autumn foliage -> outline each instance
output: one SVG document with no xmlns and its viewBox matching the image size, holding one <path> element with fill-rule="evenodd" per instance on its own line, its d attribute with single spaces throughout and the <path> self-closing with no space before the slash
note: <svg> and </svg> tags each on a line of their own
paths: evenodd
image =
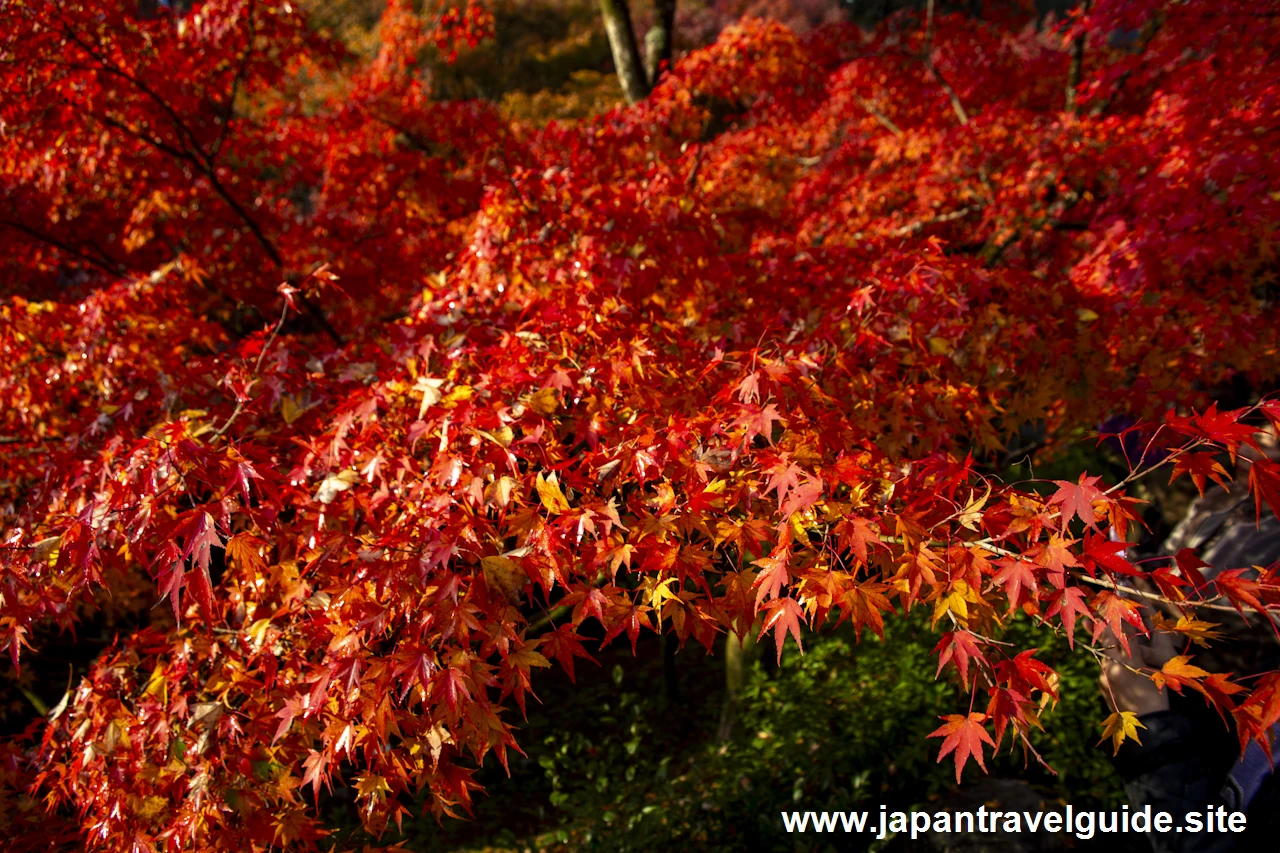
<svg viewBox="0 0 1280 853">
<path fill-rule="evenodd" d="M 1141 510 L 1129 487 L 1148 472 L 1212 488 L 1240 463 L 1261 513 L 1280 511 L 1280 466 L 1261 452 L 1280 403 L 1219 411 L 1211 391 L 1237 376 L 1263 388 L 1278 370 L 1275 235 L 1280 205 L 1280 9 L 1275 3 L 1106 1 L 1039 35 L 1025 17 L 900 16 L 873 34 L 834 24 L 799 36 L 777 24 L 747 19 L 678 61 L 646 101 L 581 123 L 528 127 L 485 103 L 437 101 L 419 64 L 485 38 L 492 21 L 478 5 L 419 12 L 389 3 L 376 57 L 353 56 L 287 2 L 209 0 L 187 15 L 138 16 L 136 3 L 49 1 L 0 5 L 0 442 L 0 642 L 17 668 L 38 664 L 38 636 L 104 613 L 129 625 L 52 712 L 0 746 L 0 830 L 19 848 L 256 850 L 323 839 L 316 802 L 340 781 L 353 787 L 370 830 L 408 817 L 416 794 L 439 816 L 466 812 L 479 759 L 519 748 L 519 721 L 545 667 L 588 667 L 598 640 L 631 644 L 655 630 L 710 648 L 727 634 L 766 633 L 782 648 L 838 621 L 879 633 L 885 620 L 922 606 L 936 625 L 938 676 L 957 680 L 955 711 L 935 733 L 957 771 L 1010 741 L 1029 749 L 1055 674 L 1035 653 L 997 640 L 1008 620 L 1034 620 L 1093 650 L 1148 630 L 1153 588 L 1188 617 L 1154 623 L 1190 644 L 1222 610 L 1280 610 L 1280 569 L 1232 565 L 1208 583 L 1193 556 L 1135 566 L 1124 551 Z M 1050 452 L 1119 414 L 1129 417 L 1130 479 L 1005 483 L 991 473 L 1033 425 Z M 1248 742 L 1280 720 L 1280 673 L 1245 679 L 1196 667 L 1191 646 L 1151 678 L 1203 694 Z M 1074 41 L 1084 40 L 1081 81 L 1066 108 Z"/>
</svg>

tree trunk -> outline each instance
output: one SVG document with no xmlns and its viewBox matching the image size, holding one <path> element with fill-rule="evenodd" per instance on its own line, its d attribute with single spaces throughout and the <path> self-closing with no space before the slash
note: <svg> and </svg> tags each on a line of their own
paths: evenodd
<svg viewBox="0 0 1280 853">
<path fill-rule="evenodd" d="M 1074 40 L 1071 49 L 1070 60 L 1066 90 L 1066 111 L 1074 115 L 1077 111 L 1076 93 L 1082 78 L 1083 62 L 1085 47 L 1086 37 L 1083 33 Z"/>
<path fill-rule="evenodd" d="M 1072 42 L 1065 100 L 1066 111 L 1074 115 L 1078 110 L 1076 99 L 1077 89 L 1082 79 L 1083 65 L 1086 43 L 1086 37 L 1083 33 Z M 1080 5 L 1081 12 L 1086 15 L 1091 11 L 1092 0 L 1085 0 Z"/>
<path fill-rule="evenodd" d="M 723 743 L 730 739 L 738 711 L 742 689 L 745 685 L 748 671 L 757 654 L 757 646 L 754 629 L 740 642 L 732 632 L 727 636 L 724 649 L 725 661 L 725 698 L 717 734 L 717 741 Z"/>
<path fill-rule="evenodd" d="M 658 82 L 664 62 L 669 63 L 673 55 L 674 24 L 677 0 L 655 0 L 656 21 L 645 36 L 646 63 L 649 83 L 652 88 Z"/>
<path fill-rule="evenodd" d="M 645 98 L 651 90 L 638 49 L 627 0 L 600 0 L 600 7 L 611 49 L 617 74 L 628 102 L 634 104 Z"/>
</svg>

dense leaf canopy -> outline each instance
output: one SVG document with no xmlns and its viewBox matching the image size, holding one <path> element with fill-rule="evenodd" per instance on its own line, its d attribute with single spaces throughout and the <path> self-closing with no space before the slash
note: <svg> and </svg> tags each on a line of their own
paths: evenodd
<svg viewBox="0 0 1280 853">
<path fill-rule="evenodd" d="M 1024 744 L 1056 682 L 1048 664 L 991 636 L 1011 618 L 1044 622 L 1091 649 L 1144 624 L 1145 599 L 1124 590 L 1146 580 L 1193 618 L 1157 623 L 1191 641 L 1217 610 L 1280 608 L 1277 570 L 1231 566 L 1208 586 L 1193 560 L 1133 566 L 1122 545 L 1139 512 L 1126 487 L 1148 470 L 1220 481 L 1238 453 L 1262 513 L 1280 504 L 1280 467 L 1257 450 L 1280 405 L 1219 412 L 1210 393 L 1237 376 L 1261 387 L 1276 374 L 1275 234 L 1280 204 L 1280 11 L 1274 3 L 1099 0 L 1060 29 L 1038 33 L 1021 18 L 898 17 L 873 34 L 836 24 L 802 35 L 752 19 L 678 60 L 645 102 L 588 121 L 539 127 L 510 121 L 487 103 L 437 101 L 420 63 L 484 39 L 492 20 L 477 6 L 433 13 L 389 3 L 375 56 L 351 55 L 287 2 L 208 0 L 186 16 L 138 17 L 136 4 L 62 1 L 0 5 L 0 354 L 0 644 L 24 667 L 35 634 L 101 614 L 168 607 L 106 649 L 58 708 L 0 747 L 0 827 L 19 848 L 59 841 L 96 850 L 246 850 L 319 841 L 325 830 L 312 802 L 340 776 L 354 786 L 368 828 L 403 819 L 418 792 L 438 815 L 467 809 L 475 764 L 492 750 L 505 761 L 540 668 L 584 666 L 596 639 L 634 644 L 642 631 L 665 631 L 710 648 L 719 635 L 762 631 L 784 643 L 839 620 L 876 633 L 893 614 L 925 606 L 939 631 L 938 670 L 963 686 L 938 734 L 960 770 L 1006 737 Z M 991 471 L 1031 435 L 1050 450 L 1121 414 L 1132 424 L 1131 480 L 1008 484 Z M 1280 675 L 1239 681 L 1178 658 L 1152 677 L 1203 693 L 1248 740 L 1280 720 Z M 1072 55 L 1084 69 L 1068 109 Z"/>
</svg>

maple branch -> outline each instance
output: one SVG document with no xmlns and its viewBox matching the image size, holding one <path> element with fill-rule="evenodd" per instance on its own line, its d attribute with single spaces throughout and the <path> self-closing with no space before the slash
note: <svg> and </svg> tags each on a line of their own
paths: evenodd
<svg viewBox="0 0 1280 853">
<path fill-rule="evenodd" d="M 1229 605 L 1212 603 L 1221 600 L 1222 596 L 1217 596 L 1201 601 L 1184 600 L 1180 602 L 1174 601 L 1160 594 L 1148 592 L 1126 585 L 1117 583 L 1101 578 L 1091 577 L 1085 574 L 1073 573 L 1073 577 L 1085 583 L 1153 601 L 1177 607 L 1187 606 L 1237 614 L 1237 609 Z"/>
<path fill-rule="evenodd" d="M 1034 233 L 1047 225 L 1056 230 L 1081 232 L 1090 230 L 1091 223 L 1063 221 L 1057 217 L 1074 207 L 1080 200 L 1080 193 L 1072 192 L 1063 197 L 1061 206 L 1056 215 L 1044 215 L 1013 229 L 1007 238 L 998 243 L 992 244 L 989 240 L 983 244 L 978 252 L 988 266 L 992 266 L 999 261 L 1009 247 L 1023 239 L 1025 233 Z"/>
<path fill-rule="evenodd" d="M 934 32 L 935 8 L 935 0 L 927 0 L 926 5 L 926 20 L 925 43 L 924 52 L 926 57 L 930 55 L 931 51 Z"/>
<path fill-rule="evenodd" d="M 974 204 L 951 212 L 915 222 L 890 231 L 887 236 L 896 237 L 910 236 L 932 225 L 946 223 L 960 219 L 982 208 L 982 205 Z"/>
<path fill-rule="evenodd" d="M 256 239 L 276 267 L 284 271 L 286 266 L 280 253 L 251 215 L 218 180 L 211 160 L 205 172 L 206 177 L 215 191 L 240 218 Z M 320 328 L 335 345 L 341 347 L 344 343 L 343 338 L 320 308 L 312 302 L 305 293 L 299 293 L 298 298 L 305 312 Z"/>
<path fill-rule="evenodd" d="M 1131 471 L 1126 477 L 1103 492 L 1104 495 L 1109 495 L 1119 490 L 1130 483 L 1148 475 L 1181 456 L 1205 445 L 1207 441 L 1203 439 L 1198 439 L 1193 442 L 1178 448 L 1160 460 L 1143 469 L 1139 467 Z M 1139 459 L 1139 466 L 1146 457 L 1156 436 L 1163 428 L 1163 424 L 1152 436 Z"/>
<path fill-rule="evenodd" d="M 108 257 L 99 247 L 98 251 L 108 260 L 100 260 L 68 243 L 38 231 L 20 222 L 7 220 L 0 220 L 0 224 L 25 234 L 37 240 L 53 246 L 113 276 L 119 277 L 127 274 L 128 268 L 121 264 Z"/>
<path fill-rule="evenodd" d="M 425 140 L 416 132 L 401 122 L 375 111 L 370 111 L 369 115 L 401 134 L 409 144 L 423 154 L 430 156 L 438 156 L 438 147 L 433 147 L 431 143 Z M 454 149 L 445 148 L 446 153 Z"/>
<path fill-rule="evenodd" d="M 1131 66 L 1124 70 L 1117 79 L 1110 93 L 1095 105 L 1090 111 L 1090 116 L 1097 118 L 1107 111 L 1115 99 L 1122 93 L 1134 70 Z M 1140 42 L 1137 53 L 1141 55 L 1149 44 L 1160 32 L 1164 23 L 1162 19 L 1156 19 L 1146 37 Z"/>
<path fill-rule="evenodd" d="M 926 29 L 924 50 L 921 58 L 928 70 L 947 95 L 954 113 L 962 126 L 966 126 L 969 122 L 969 116 L 953 87 L 949 83 L 934 63 L 932 57 L 932 46 L 934 31 L 934 0 L 927 0 L 926 9 Z"/>
<path fill-rule="evenodd" d="M 285 266 L 283 259 L 278 250 L 259 225 L 248 212 L 220 181 L 217 177 L 215 169 L 210 165 L 205 171 L 206 177 L 214 190 L 241 219 L 275 266 L 283 270 Z"/>
<path fill-rule="evenodd" d="M 108 74 L 122 78 L 143 93 L 159 107 L 168 116 L 176 131 L 181 135 L 185 134 L 197 150 L 201 147 L 193 132 L 186 123 L 167 101 L 137 76 L 129 73 L 103 56 L 81 38 L 71 24 L 63 19 L 63 33 L 91 57 L 99 63 L 98 67 Z"/>
<path fill-rule="evenodd" d="M 965 546 L 976 546 L 996 555 L 1019 560 L 1026 559 L 1020 554 L 991 544 L 993 540 L 989 538 L 970 541 L 963 541 L 959 543 Z M 906 547 L 910 544 L 901 537 L 884 534 L 880 534 L 877 538 L 887 544 L 898 544 Z M 916 544 L 927 547 L 954 544 L 941 540 L 925 539 Z"/>
<path fill-rule="evenodd" d="M 952 108 L 955 113 L 960 124 L 965 127 L 969 122 L 969 117 L 956 92 L 930 59 L 926 64 L 936 80 L 948 96 Z"/>
<path fill-rule="evenodd" d="M 105 73 L 122 78 L 152 100 L 168 117 L 180 139 L 185 136 L 189 144 L 182 150 L 174 148 L 161 140 L 155 139 L 115 120 L 102 116 L 95 116 L 99 120 L 123 130 L 169 155 L 195 166 L 204 176 L 214 191 L 241 220 L 261 247 L 273 265 L 282 270 L 286 268 L 283 256 L 256 220 L 222 182 L 218 176 L 215 158 L 221 143 L 221 138 L 212 153 L 206 152 L 192 128 L 162 96 L 135 75 L 131 74 L 110 61 L 82 39 L 71 24 L 63 19 L 63 33 L 94 60 Z M 341 346 L 344 340 L 320 309 L 302 295 L 301 300 L 306 312 L 336 345 Z M 245 57 L 252 49 L 252 25 L 251 38 Z M 227 126 L 224 121 L 222 135 L 225 136 Z"/>
<path fill-rule="evenodd" d="M 145 143 L 162 152 L 177 159 L 188 160 L 188 155 L 184 151 L 173 147 L 164 141 L 143 132 L 107 114 L 98 115 L 90 112 L 89 115 L 106 125 L 117 129 L 140 141 Z M 64 99 L 63 103 L 70 107 L 73 103 Z"/>
<path fill-rule="evenodd" d="M 947 614 L 954 627 L 960 628 L 979 640 L 996 646 L 1011 647 L 1016 647 L 1015 643 L 995 639 L 978 633 L 959 621 L 953 612 L 948 609 Z"/>
<path fill-rule="evenodd" d="M 824 154 L 807 157 L 799 157 L 795 158 L 798 163 L 806 168 L 818 165 L 840 147 L 848 130 L 849 120 L 845 120 L 838 128 L 831 143 Z M 858 104 L 896 137 L 901 138 L 903 134 L 902 130 L 870 101 L 859 96 L 855 96 Z"/>
<path fill-rule="evenodd" d="M 684 186 L 689 190 L 695 186 L 697 177 L 703 160 L 704 152 L 703 146 L 699 145 L 695 153 L 694 163 L 684 181 Z"/>
<path fill-rule="evenodd" d="M 857 97 L 858 103 L 882 125 L 896 137 L 901 138 L 903 134 L 902 130 L 870 101 L 861 97 Z"/>
<path fill-rule="evenodd" d="M 1131 664 L 1127 660 L 1115 657 L 1107 653 L 1121 648 L 1118 642 L 1114 645 L 1108 646 L 1098 646 L 1081 639 L 1076 642 L 1091 653 L 1100 666 L 1104 666 L 1108 663 L 1116 663 L 1133 674 L 1146 678 L 1150 678 L 1151 674 L 1157 671 L 1153 668 L 1137 667 Z M 1114 701 L 1114 694 L 1111 695 Z M 1108 634 L 1113 633 L 1108 630 Z"/>
</svg>

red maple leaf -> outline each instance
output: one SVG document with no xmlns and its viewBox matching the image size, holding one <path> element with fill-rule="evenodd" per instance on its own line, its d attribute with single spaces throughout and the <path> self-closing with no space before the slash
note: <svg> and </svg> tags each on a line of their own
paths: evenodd
<svg viewBox="0 0 1280 853">
<path fill-rule="evenodd" d="M 1094 575 L 1093 568 L 1100 567 L 1110 572 L 1135 577 L 1144 573 L 1129 562 L 1125 555 L 1129 543 L 1121 541 L 1112 541 L 1103 535 L 1088 533 L 1086 537 L 1082 556 L 1084 566 Z"/>
<path fill-rule="evenodd" d="M 956 782 L 960 784 L 962 771 L 971 755 L 981 768 L 986 771 L 982 746 L 983 742 L 992 747 L 996 746 L 984 727 L 989 715 L 981 713 L 971 712 L 966 715 L 953 714 L 940 717 L 945 723 L 929 735 L 929 737 L 945 737 L 936 760 L 940 763 L 944 757 L 954 752 L 955 756 Z"/>
<path fill-rule="evenodd" d="M 801 639 L 800 626 L 804 618 L 804 612 L 798 602 L 789 597 L 772 599 L 765 609 L 765 619 L 759 636 L 763 636 L 768 630 L 773 629 L 777 651 L 777 660 L 780 664 L 783 646 L 788 632 L 793 636 L 802 652 L 803 646 Z"/>
<path fill-rule="evenodd" d="M 1235 703 L 1231 697 L 1244 691 L 1245 687 L 1230 680 L 1226 673 L 1216 672 L 1208 675 L 1201 683 L 1202 692 L 1210 703 L 1225 721 L 1226 714 L 1234 709 Z"/>
<path fill-rule="evenodd" d="M 281 721 L 277 727 L 272 739 L 272 743 L 278 741 L 290 728 L 294 719 L 299 715 L 304 713 L 307 707 L 306 702 L 307 698 L 305 694 L 298 694 L 285 700 L 284 706 L 275 716 Z"/>
<path fill-rule="evenodd" d="M 868 626 L 883 640 L 883 612 L 895 612 L 893 606 L 883 593 L 890 588 L 886 584 L 871 582 L 852 585 L 840 599 L 842 618 L 848 617 L 853 625 L 856 637 L 860 639 L 860 632 L 864 626 Z"/>
<path fill-rule="evenodd" d="M 764 489 L 765 493 L 773 491 L 779 505 L 784 503 L 791 490 L 797 487 L 804 470 L 784 455 L 773 465 L 764 471 L 771 476 Z"/>
<path fill-rule="evenodd" d="M 1096 530 L 1096 518 L 1092 504 L 1096 501 L 1106 499 L 1106 494 L 1096 486 L 1101 482 L 1101 477 L 1096 476 L 1092 477 L 1082 473 L 1077 483 L 1059 480 L 1052 481 L 1059 486 L 1057 492 L 1047 501 L 1048 506 L 1060 506 L 1060 529 L 1065 532 L 1071 520 L 1078 517 L 1088 526 Z"/>
<path fill-rule="evenodd" d="M 1068 540 L 1055 534 L 1050 536 L 1049 542 L 1042 546 L 1039 554 L 1036 558 L 1037 563 L 1045 567 L 1049 580 L 1056 586 L 1061 587 L 1065 585 L 1066 570 L 1080 565 L 1068 547 L 1077 540 Z"/>
<path fill-rule="evenodd" d="M 1202 570 L 1207 568 L 1212 569 L 1210 565 L 1205 562 L 1190 548 L 1182 548 L 1175 556 L 1175 561 L 1182 576 L 1188 579 L 1195 589 L 1199 590 L 1206 586 L 1208 582 Z"/>
<path fill-rule="evenodd" d="M 1128 637 L 1123 627 L 1127 624 L 1141 634 L 1146 635 L 1148 630 L 1142 618 L 1139 605 L 1135 602 L 1121 597 L 1108 590 L 1101 590 L 1095 599 L 1094 605 L 1097 616 L 1094 623 L 1093 638 L 1095 643 L 1108 626 L 1127 654 L 1131 654 Z"/>
<path fill-rule="evenodd" d="M 790 517 L 793 513 L 804 510 L 814 505 L 822 495 L 824 487 L 823 480 L 815 477 L 806 480 L 800 485 L 792 490 L 788 500 L 782 503 L 780 513 L 784 519 Z"/>
<path fill-rule="evenodd" d="M 841 549 L 852 552 L 861 563 L 866 564 L 868 556 L 869 546 L 881 547 L 878 529 L 872 520 L 856 516 L 847 516 L 838 523 L 835 530 Z"/>
<path fill-rule="evenodd" d="M 1219 592 L 1244 616 L 1243 604 L 1254 608 L 1265 617 L 1267 616 L 1266 607 L 1260 597 L 1268 589 L 1262 583 L 1244 576 L 1251 569 L 1237 568 L 1220 572 L 1213 580 Z"/>
<path fill-rule="evenodd" d="M 990 688 L 990 699 L 988 704 L 987 713 L 993 722 L 995 730 L 995 744 L 1000 744 L 1003 740 L 1003 735 L 1009 723 L 1013 721 L 1026 722 L 1026 716 L 1024 708 L 1028 703 L 1025 695 L 1011 688 L 994 687 Z"/>
<path fill-rule="evenodd" d="M 1009 602 L 1009 612 L 1013 611 L 1021 602 L 1024 592 L 1034 595 L 1038 588 L 1038 582 L 1035 575 L 1035 566 L 1030 561 L 1015 558 L 1002 558 L 995 563 L 1001 568 L 993 575 L 992 580 L 1003 587 Z"/>
<path fill-rule="evenodd" d="M 1215 401 L 1204 412 L 1187 417 L 1171 412 L 1166 418 L 1166 422 L 1173 430 L 1188 436 L 1225 446 L 1234 460 L 1241 444 L 1245 444 L 1258 449 L 1253 437 L 1256 427 L 1240 422 L 1241 417 L 1247 413 L 1248 409 L 1241 409 L 1219 412 Z"/>
<path fill-rule="evenodd" d="M 753 565 L 759 566 L 762 570 L 757 576 L 752 587 L 757 589 L 755 603 L 758 608 L 764 600 L 778 598 L 782 587 L 791 581 L 787 570 L 788 556 L 784 550 L 754 561 Z"/>
<path fill-rule="evenodd" d="M 1255 500 L 1255 521 L 1260 522 L 1262 507 L 1264 501 L 1269 505 L 1275 515 L 1280 519 L 1280 465 L 1265 458 L 1259 458 L 1252 462 L 1249 474 L 1249 485 Z"/>
<path fill-rule="evenodd" d="M 1216 454 L 1212 452 L 1189 452 L 1178 455 L 1174 460 L 1172 473 L 1168 482 L 1172 483 L 1182 474 L 1188 474 L 1202 497 L 1207 480 L 1211 478 L 1225 489 L 1229 489 L 1226 470 L 1217 459 Z"/>
<path fill-rule="evenodd" d="M 950 661 L 957 668 L 962 683 L 968 684 L 968 669 L 970 658 L 986 664 L 986 660 L 974 636 L 968 631 L 946 632 L 931 652 L 939 655 L 939 661 L 935 677 L 940 674 L 944 666 Z"/>
<path fill-rule="evenodd" d="M 1089 609 L 1083 592 L 1078 587 L 1067 587 L 1055 593 L 1046 612 L 1047 617 L 1059 616 L 1065 629 L 1070 647 L 1074 648 L 1074 632 L 1077 616 L 1089 616 Z"/>
<path fill-rule="evenodd" d="M 545 656 L 558 662 L 572 681 L 576 681 L 574 670 L 574 657 L 580 657 L 595 663 L 595 659 L 586 651 L 581 642 L 585 638 L 577 634 L 570 625 L 562 625 L 542 637 L 543 643 L 541 649 Z"/>
</svg>

